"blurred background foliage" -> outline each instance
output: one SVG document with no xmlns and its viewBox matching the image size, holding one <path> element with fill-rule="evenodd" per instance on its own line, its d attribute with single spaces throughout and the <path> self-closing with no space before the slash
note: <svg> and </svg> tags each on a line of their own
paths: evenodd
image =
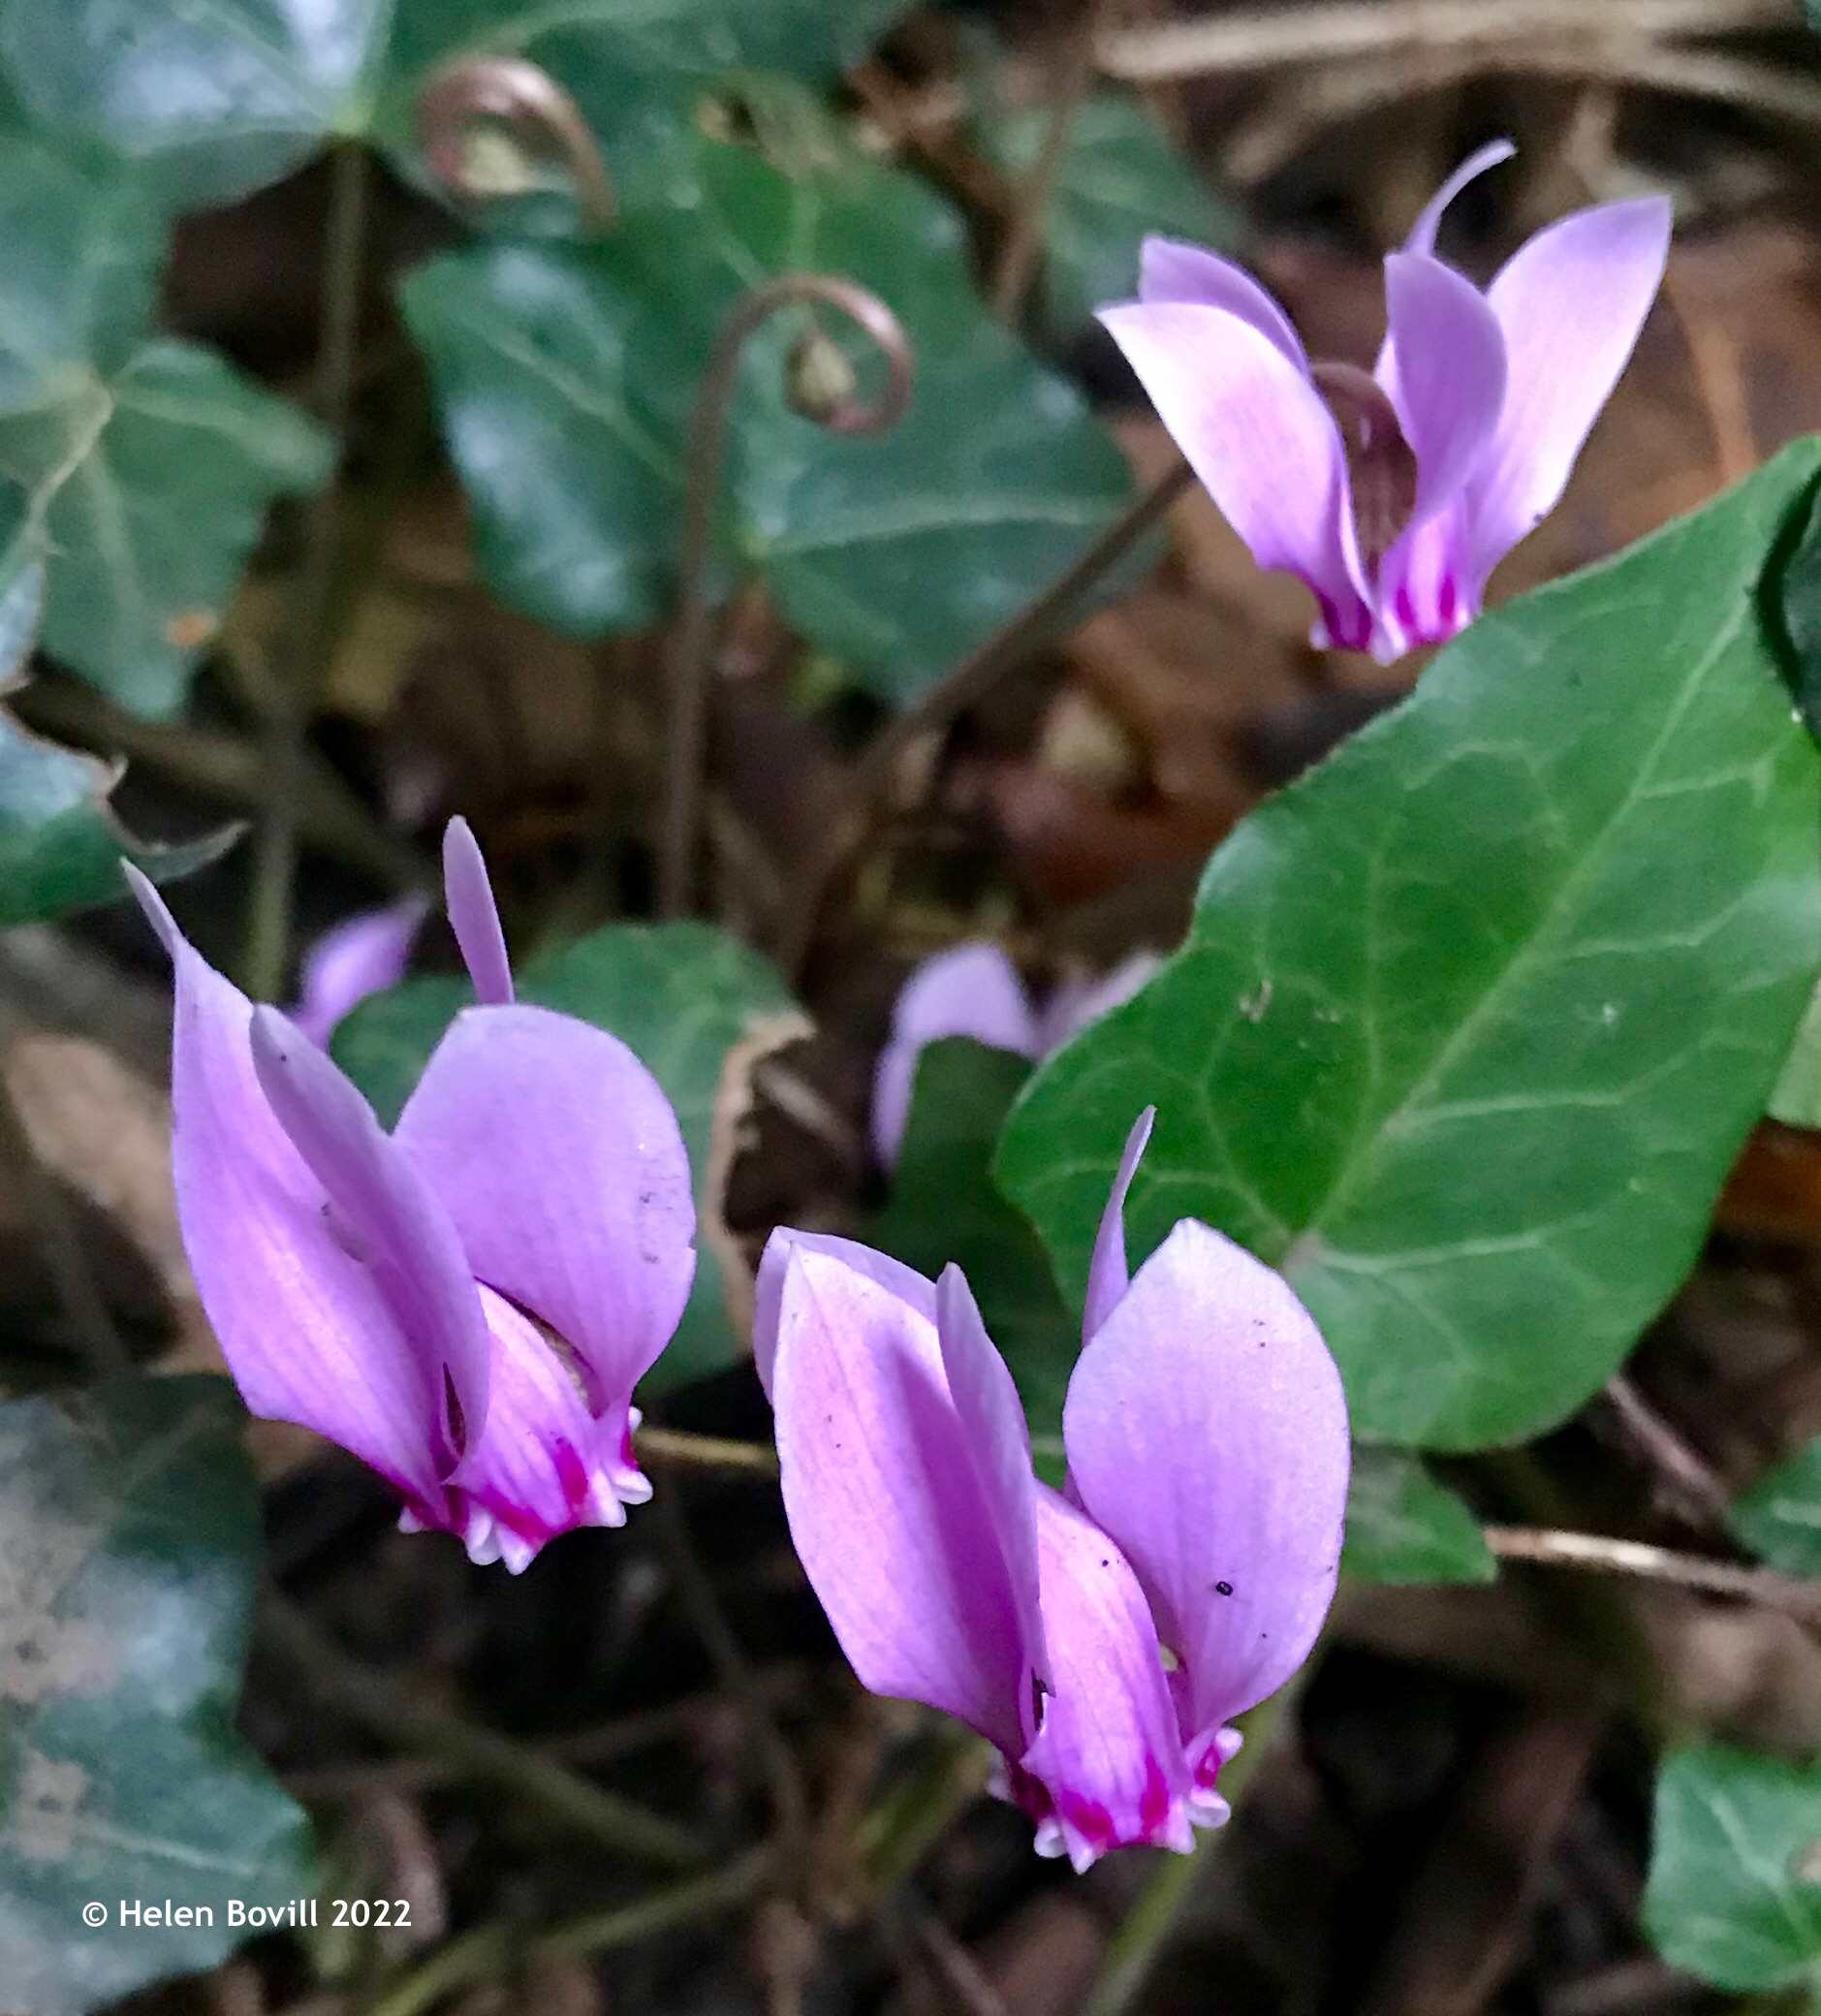
<svg viewBox="0 0 1821 2016">
<path fill-rule="evenodd" d="M 1799 2010 L 1821 1995 L 1821 47 L 1796 0 L 0 0 L 0 2012 L 195 2016 L 932 2011 L 999 2016 Z M 747 1344 L 755 1254 L 780 1221 L 865 1236 L 927 1272 L 960 1259 L 1018 1380 L 1051 1479 L 1091 1225 L 1134 1111 L 1161 1112 L 1133 1210 L 1139 1249 L 1193 1211 L 1285 1269 L 1334 1344 L 1360 1433 L 1341 1603 L 1297 1696 L 1254 1731 L 1240 1816 L 1189 1862 L 1121 1852 L 1082 1879 L 1041 1863 L 954 1727 L 856 1689 L 789 1555 Z M 568 1535 L 518 1580 L 396 1531 L 377 1482 L 301 1432 L 243 1421 L 185 1267 L 169 1187 L 165 968 L 122 894 L 122 854 L 163 882 L 195 942 L 259 996 L 285 1000 L 324 929 L 433 881 L 434 835 L 462 811 L 494 863 L 524 992 L 631 1043 L 678 1107 L 695 1173 L 704 1256 L 683 1330 L 642 1394 L 659 1499 L 621 1532 Z M 1257 570 L 1176 458 L 1093 320 L 1157 230 L 1240 255 L 1287 301 L 1315 355 L 1369 362 L 1381 336 L 1378 261 L 1461 155 L 1509 133 L 1521 156 L 1460 205 L 1445 250 L 1478 278 L 1548 217 L 1648 187 L 1674 194 L 1680 237 L 1662 300 L 1561 509 L 1501 570 L 1492 614 L 1428 666 L 1312 651 L 1303 592 Z M 868 1082 L 896 991 L 919 958 L 972 935 L 999 939 L 1040 992 L 1148 949 L 1170 957 L 1139 995 L 1040 1063 L 954 1037 L 924 1054 L 896 1171 L 868 1151 Z M 406 981 L 354 1010 L 332 1050 L 389 1121 L 467 988 L 434 921 Z M 755 290 L 814 272 L 867 289 L 895 325 L 795 299 L 731 355 L 719 339 Z M 212 1904 L 213 1927 L 83 1927 L 84 1901 Z M 315 1897 L 319 1923 L 230 1929 L 226 1903 Z M 699 407 L 725 389 L 724 476 L 705 494 Z M 910 405 L 894 425 L 847 425 L 913 360 Z M 388 1899 L 387 1922 L 334 1923 L 333 1899 Z"/>
</svg>

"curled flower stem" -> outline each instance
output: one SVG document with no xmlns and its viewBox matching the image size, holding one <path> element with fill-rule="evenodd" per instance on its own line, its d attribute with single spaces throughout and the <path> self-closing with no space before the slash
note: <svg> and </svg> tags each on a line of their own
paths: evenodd
<svg viewBox="0 0 1821 2016">
<path fill-rule="evenodd" d="M 888 362 L 887 386 L 875 400 L 837 396 L 811 417 L 830 431 L 852 436 L 889 431 L 908 407 L 914 377 L 914 353 L 909 337 L 892 310 L 871 292 L 835 275 L 792 273 L 754 287 L 737 302 L 719 333 L 697 398 L 688 449 L 679 611 L 671 664 L 671 706 L 659 869 L 658 910 L 666 919 L 685 916 L 691 908 L 718 603 L 709 580 L 731 408 L 744 348 L 759 329 L 785 308 L 824 304 L 847 316 L 877 345 Z"/>
<path fill-rule="evenodd" d="M 1785 1576 L 1775 1571 L 1685 1554 L 1648 1544 L 1597 1534 L 1546 1528 L 1488 1527 L 1484 1538 L 1498 1559 L 1575 1568 L 1666 1583 L 1688 1590 L 1741 1599 L 1787 1614 L 1811 1628 L 1821 1627 L 1821 1580 Z"/>
<path fill-rule="evenodd" d="M 572 97 L 540 67 L 523 58 L 496 56 L 460 61 L 437 73 L 424 87 L 417 107 L 418 139 L 432 172 L 446 188 L 468 201 L 483 201 L 499 193 L 476 183 L 468 146 L 477 121 L 491 120 L 533 130 L 549 140 L 563 158 L 579 210 L 587 226 L 598 233 L 610 229 L 618 216 L 618 204 L 602 149 Z"/>
<path fill-rule="evenodd" d="M 353 1721 L 409 1750 L 455 1760 L 467 1778 L 490 1783 L 539 1809 L 551 1819 L 627 1858 L 671 1868 L 698 1867 L 704 1854 L 694 1836 L 674 1823 L 588 1780 L 551 1757 L 398 1689 L 334 1646 L 296 1604 L 269 1591 L 261 1614 L 262 1637 L 304 1681 L 313 1693 Z"/>
<path fill-rule="evenodd" d="M 905 754 L 925 738 L 944 732 L 959 714 L 985 698 L 1004 677 L 1063 633 L 1087 593 L 1157 525 L 1194 479 L 1188 464 L 1178 456 L 1050 585 L 981 643 L 913 705 L 882 728 L 861 755 L 847 788 L 847 803 L 830 818 L 828 845 L 802 875 L 798 901 L 778 946 L 778 962 L 788 976 L 797 977 L 811 951 L 824 907 L 835 885 L 869 837 L 879 803 Z"/>
</svg>

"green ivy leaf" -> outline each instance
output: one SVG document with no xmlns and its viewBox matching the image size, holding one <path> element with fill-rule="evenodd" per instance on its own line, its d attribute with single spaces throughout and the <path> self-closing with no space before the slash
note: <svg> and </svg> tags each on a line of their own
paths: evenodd
<svg viewBox="0 0 1821 2016">
<path fill-rule="evenodd" d="M 979 305 L 954 209 L 914 179 L 848 154 L 816 154 L 786 173 L 748 149 L 697 141 L 685 208 L 632 220 L 604 247 L 481 246 L 429 263 L 404 284 L 403 311 L 429 362 L 449 442 L 473 504 L 482 566 L 498 593 L 540 619 L 581 636 L 642 627 L 664 612 L 674 581 L 686 422 L 715 331 L 741 292 L 785 270 L 836 271 L 870 287 L 897 312 L 918 348 L 918 383 L 910 413 L 885 437 L 835 437 L 786 408 L 784 356 L 803 318 L 785 315 L 753 343 L 733 416 L 727 529 L 732 558 L 758 572 L 790 620 L 887 700 L 908 701 L 1034 593 L 1124 506 L 1130 472 L 1073 387 L 1037 364 Z M 831 314 L 823 325 L 852 351 L 863 380 L 879 369 L 863 342 Z"/>
<path fill-rule="evenodd" d="M 1128 1218 L 1141 1254 L 1185 1213 L 1217 1224 L 1288 1275 L 1336 1351 L 1359 1431 L 1373 1439 L 1457 1451 L 1529 1436 L 1567 1416 L 1604 1382 L 1692 1264 L 1724 1176 L 1768 1094 L 1821 961 L 1820 756 L 1792 712 L 1758 600 L 1767 560 L 1821 468 L 1821 445 L 1802 443 L 1712 505 L 1614 560 L 1487 615 L 1438 656 L 1412 698 L 1246 820 L 1209 863 L 1188 942 L 1146 989 L 1041 1069 L 1013 1117 L 1000 1150 L 1000 1181 L 1044 1234 L 1070 1293 L 1080 1296 L 1097 1216 L 1133 1116 L 1154 1102 L 1160 1115 Z"/>
<path fill-rule="evenodd" d="M 1498 1566 L 1469 1507 L 1436 1479 L 1420 1460 L 1405 1452 L 1375 1445 L 1359 1445 L 1354 1449 L 1342 1563 L 1343 1573 L 1362 1581 L 1389 1585 L 1492 1582 Z"/>
<path fill-rule="evenodd" d="M 243 1417 L 225 1379 L 195 1377 L 120 1381 L 75 1395 L 0 1404 L 0 1932 L 6 2006 L 17 2016 L 78 2016 L 160 1978 L 215 1966 L 248 1936 L 226 1925 L 229 1897 L 279 1902 L 314 1887 L 307 1821 L 233 1728 L 261 1559 L 257 1490 L 239 1441 Z M 205 1906 L 213 1924 L 145 1928 L 118 1924 L 121 1899 Z M 83 1906 L 105 1904 L 108 1923 L 85 1927 Z"/>
<path fill-rule="evenodd" d="M 1680 1748 L 1665 1757 L 1657 1785 L 1652 1849 L 1644 1906 L 1645 1927 L 1657 1949 L 1671 1964 L 1735 1994 L 1771 1990 L 1821 1966 L 1821 1769 L 1792 1765 L 1768 1756 L 1715 1746 Z"/>
<path fill-rule="evenodd" d="M 1820 1437 L 1766 1474 L 1733 1502 L 1730 1521 L 1743 1543 L 1769 1564 L 1790 1575 L 1821 1577 L 1821 1441 Z"/>
<path fill-rule="evenodd" d="M 647 1065 L 675 1109 L 690 1158 L 699 1216 L 697 1270 L 691 1298 L 676 1336 L 640 1390 L 648 1397 L 720 1370 L 745 1353 L 749 1322 L 742 1267 L 738 1284 L 730 1281 L 719 1247 L 725 1170 L 715 1167 L 715 1106 L 738 1101 L 752 1055 L 808 1027 L 780 979 L 765 961 L 711 926 L 688 923 L 658 926 L 610 925 L 527 966 L 518 980 L 518 998 L 576 1016 L 617 1036 Z M 331 1054 L 392 1126 L 450 1020 L 473 997 L 465 982 L 430 977 L 407 981 L 360 1004 L 335 1029 Z"/>
<path fill-rule="evenodd" d="M 666 158 L 665 139 L 693 91 L 737 65 L 782 69 L 812 82 L 833 83 L 905 10 L 905 0 L 582 0 L 554 9 L 535 0 L 0 0 L 0 56 L 34 113 L 54 130 L 78 132 L 145 166 L 160 189 L 181 207 L 226 203 L 292 171 L 333 136 L 380 141 L 410 170 L 417 160 L 413 111 L 427 77 L 442 66 L 477 56 L 523 55 L 544 68 L 572 94 L 598 133 L 623 193 Z"/>
<path fill-rule="evenodd" d="M 233 825 L 187 846 L 166 847 L 140 843 L 116 822 L 107 803 L 119 775 L 117 768 L 34 736 L 0 707 L 0 929 L 50 919 L 116 900 L 128 894 L 120 864 L 125 856 L 157 881 L 178 878 L 221 856 L 240 831 Z M 44 601 L 45 573 L 42 536 L 21 494 L 0 490 L 0 695 L 31 651 Z"/>
<path fill-rule="evenodd" d="M 212 639 L 273 498 L 315 490 L 331 473 L 332 450 L 325 434 L 301 413 L 248 382 L 212 352 L 166 338 L 142 344 L 116 375 L 78 377 L 66 396 L 47 409 L 0 416 L 0 472 L 49 494 L 46 515 L 50 552 L 44 649 L 137 713 L 163 717 L 179 709 L 201 649 Z"/>
<path fill-rule="evenodd" d="M 919 1059 L 910 1111 L 888 1205 L 872 1228 L 871 1243 L 933 1279 L 952 1261 L 963 1269 L 991 1337 L 1012 1370 L 1035 1436 L 1059 1436 L 1063 1399 L 1081 1344 L 1081 1327 L 1064 1308 L 1041 1244 L 1029 1225 L 993 1186 L 990 1171 L 992 1150 L 1004 1119 L 1032 1068 L 1028 1058 L 955 1036 L 928 1045 Z"/>
<path fill-rule="evenodd" d="M 1232 247 L 1240 235 L 1240 219 L 1231 205 L 1221 201 L 1142 104 L 1122 91 L 1102 89 L 1079 112 L 1045 222 L 1039 322 L 1046 340 L 1059 346 L 1080 338 L 1098 307 L 1135 295 L 1142 240 L 1149 234 L 1172 236 L 1215 248 Z M 1039 157 L 1052 116 L 1047 107 L 997 110 L 974 123 L 978 141 L 1010 173 L 1028 175 Z"/>
</svg>

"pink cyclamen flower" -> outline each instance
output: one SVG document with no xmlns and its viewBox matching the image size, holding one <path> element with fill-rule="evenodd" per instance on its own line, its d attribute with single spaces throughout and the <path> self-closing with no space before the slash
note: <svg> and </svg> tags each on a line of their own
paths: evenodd
<svg viewBox="0 0 1821 2016">
<path fill-rule="evenodd" d="M 1426 208 L 1403 247 L 1385 260 L 1388 333 L 1373 374 L 1343 365 L 1313 365 L 1281 306 L 1240 268 L 1195 246 L 1152 236 L 1143 248 L 1139 299 L 1100 311 L 1183 454 L 1262 567 L 1295 573 L 1314 591 L 1321 612 L 1314 642 L 1370 650 L 1382 661 L 1457 634 L 1478 614 L 1491 570 L 1559 501 L 1580 450 L 1629 359 L 1665 269 L 1673 216 L 1667 199 L 1649 198 L 1599 205 L 1569 216 L 1529 238 L 1483 292 L 1433 254 L 1438 223 L 1465 184 L 1515 151 L 1500 142 L 1469 158 Z M 1358 423 L 1354 469 L 1330 395 Z"/>
<path fill-rule="evenodd" d="M 337 1024 L 362 1000 L 396 984 L 404 977 L 414 941 L 429 908 L 426 898 L 413 895 L 391 906 L 358 914 L 317 938 L 302 961 L 299 999 L 289 1013 L 296 1026 L 324 1049 Z"/>
<path fill-rule="evenodd" d="M 1281 1686 L 1307 1655 L 1332 1601 L 1340 1553 L 1350 1457 L 1346 1409 L 1337 1371 L 1312 1321 L 1280 1276 L 1205 1224 L 1184 1219 L 1128 1280 L 1122 1219 L 1124 1198 L 1150 1127 L 1148 1112 L 1133 1131 L 1098 1235 L 1088 1282 L 1083 1348 L 1070 1381 L 1062 1428 L 1070 1479 L 1061 1496 L 1036 1480 L 1020 1402 L 958 1267 L 935 1283 L 854 1242 L 783 1230 L 768 1244 L 758 1287 L 754 1356 L 774 1406 L 784 1502 L 796 1549 L 856 1674 L 871 1691 L 941 1708 L 995 1745 L 1004 1762 L 994 1788 L 1036 1821 L 1039 1853 L 1068 1855 L 1079 1870 L 1115 1845 L 1146 1843 L 1188 1850 L 1194 1827 L 1227 1817 L 1216 1776 L 1240 1745 L 1230 1720 Z"/>
<path fill-rule="evenodd" d="M 353 1083 L 277 1009 L 255 1005 L 187 944 L 152 885 L 128 866 L 134 890 L 174 962 L 173 1169 L 181 1232 L 203 1304 L 250 1411 L 310 1428 L 360 1457 L 401 1495 L 403 1528 L 457 1532 L 474 1559 L 522 1569 L 549 1537 L 582 1525 L 615 1526 L 651 1493 L 632 1451 L 632 1390 L 675 1331 L 693 1279 L 695 1215 L 685 1150 L 671 1105 L 644 1066 L 613 1036 L 567 1016 L 515 1002 L 505 947 L 480 850 L 459 819 L 446 834 L 444 860 L 450 918 L 481 1003 L 455 1016 L 390 1136 Z"/>
<path fill-rule="evenodd" d="M 1098 981 L 1069 981 L 1057 986 L 1041 1008 L 1033 1002 L 1015 965 L 999 945 L 984 940 L 966 941 L 924 961 L 907 980 L 895 1004 L 890 1037 L 875 1066 L 872 1110 L 872 1144 L 880 1166 L 895 1168 L 912 1102 L 918 1061 L 926 1046 L 950 1036 L 963 1036 L 1035 1059 L 1050 1055 L 1096 1019 L 1131 998 L 1157 970 L 1162 961 L 1147 951 L 1134 954 Z"/>
</svg>

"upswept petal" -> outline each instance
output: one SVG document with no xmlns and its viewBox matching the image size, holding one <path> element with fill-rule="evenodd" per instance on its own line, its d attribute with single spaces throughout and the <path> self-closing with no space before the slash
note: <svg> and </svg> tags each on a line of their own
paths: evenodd
<svg viewBox="0 0 1821 2016">
<path fill-rule="evenodd" d="M 1098 980 L 1061 982 L 1050 994 L 1037 1018 L 1040 1055 L 1048 1056 L 1098 1020 L 1134 997 L 1162 967 L 1162 957 L 1149 951 L 1135 952 Z"/>
<path fill-rule="evenodd" d="M 1471 534 L 1466 495 L 1454 497 L 1422 524 L 1413 524 L 1385 555 L 1381 567 L 1376 624 L 1371 650 L 1380 663 L 1391 663 L 1420 645 L 1442 643 L 1455 636 L 1481 613 L 1485 581 Z"/>
<path fill-rule="evenodd" d="M 398 1120 L 393 1139 L 415 1161 L 456 1227 L 473 1276 L 551 1328 L 575 1349 L 595 1413 L 622 1404 L 676 1330 L 693 1280 L 695 1216 L 687 1156 L 672 1108 L 651 1074 L 616 1037 L 575 1019 L 531 1005 L 465 1009 L 447 1031 Z"/>
<path fill-rule="evenodd" d="M 1156 1108 L 1146 1108 L 1129 1132 L 1098 1231 L 1091 1257 L 1084 1303 L 1083 1340 L 1092 1339 L 1128 1288 L 1129 1276 L 1122 1213 L 1136 1171 L 1147 1145 L 1154 1124 Z"/>
<path fill-rule="evenodd" d="M 441 1413 L 440 1370 L 403 1329 L 374 1276 L 330 1233 L 323 1190 L 280 1126 L 256 1078 L 249 1038 L 251 1003 L 187 944 L 156 891 L 130 864 L 124 872 L 173 961 L 175 1001 L 173 1053 L 173 1175 L 181 1230 L 201 1298 L 242 1397 L 253 1414 L 308 1427 L 344 1447 L 410 1496 L 435 1500 L 451 1456 L 436 1429 Z"/>
<path fill-rule="evenodd" d="M 1306 375 L 1310 365 L 1303 344 L 1288 315 L 1271 294 L 1240 267 L 1192 243 L 1153 235 L 1146 236 L 1142 245 L 1138 298 L 1143 304 L 1192 303 L 1223 309 L 1247 323 L 1272 341 L 1284 356 Z"/>
<path fill-rule="evenodd" d="M 796 1550 L 845 1654 L 863 1685 L 875 1693 L 922 1702 L 954 1715 L 1010 1755 L 1022 1751 L 1031 1668 L 1020 1638 L 1017 1602 L 964 1430 L 945 1380 L 935 1327 L 923 1313 L 832 1253 L 793 1244 L 780 1299 L 772 1390 L 783 1498 Z"/>
<path fill-rule="evenodd" d="M 447 912 L 451 927 L 475 988 L 477 998 L 484 1005 L 510 1005 L 516 998 L 505 940 L 484 858 L 467 821 L 457 816 L 450 821 L 444 835 L 443 860 Z"/>
<path fill-rule="evenodd" d="M 945 1377 L 987 1502 L 1016 1607 L 1022 1646 L 1038 1685 L 1050 1685 L 1040 1593 L 1035 1512 L 1037 1487 L 1025 1412 L 1007 1366 L 990 1339 L 961 1269 L 951 1263 L 937 1282 L 937 1335 Z"/>
<path fill-rule="evenodd" d="M 1037 1487 L 1037 1528 L 1044 1611 L 1049 1630 L 1052 1690 L 1044 1700 L 1042 1727 L 1011 1777 L 1010 1788 L 1038 1821 L 1036 1844 L 1039 1854 L 1067 1854 L 1079 1872 L 1114 1845 L 1147 1843 L 1186 1851 L 1192 1846 L 1191 1784 L 1152 1620 L 1137 1579 L 1118 1549 L 1099 1528 L 1047 1487 Z"/>
<path fill-rule="evenodd" d="M 485 1287 L 479 1293 L 495 1347 L 492 1395 L 486 1430 L 461 1469 L 460 1482 L 434 1504 L 414 1504 L 400 1518 L 406 1529 L 441 1528 L 457 1532 L 478 1565 L 500 1559 L 515 1574 L 522 1571 L 548 1540 L 581 1526 L 616 1527 L 625 1523 L 624 1505 L 647 1500 L 651 1491 L 631 1451 L 627 1411 L 623 1404 L 603 1419 L 593 1417 L 559 1353 L 522 1312 Z"/>
<path fill-rule="evenodd" d="M 1503 414 L 1489 456 L 1474 483 L 1469 500 L 1475 554 L 1482 584 L 1496 564 L 1560 499 L 1581 449 L 1633 352 L 1666 268 L 1673 217 L 1667 198 L 1644 198 L 1586 209 L 1543 230 L 1522 246 L 1492 281 L 1487 297 L 1503 330 L 1509 361 L 1509 380 Z"/>
<path fill-rule="evenodd" d="M 1432 254 L 1440 223 L 1446 211 L 1468 185 L 1490 170 L 1514 156 L 1518 149 L 1509 139 L 1500 139 L 1480 148 L 1450 175 L 1420 214 L 1404 243 L 1405 251 L 1424 254 Z"/>
<path fill-rule="evenodd" d="M 292 1021 L 312 1041 L 325 1048 L 336 1024 L 361 1000 L 397 983 L 405 974 L 413 942 L 428 909 L 426 898 L 414 896 L 387 908 L 361 913 L 324 934 L 312 946 L 302 962 L 299 1003 L 292 1010 Z"/>
<path fill-rule="evenodd" d="M 254 1072 L 274 1118 L 320 1187 L 326 1228 L 368 1273 L 419 1354 L 424 1372 L 422 1413 L 438 1425 L 446 1451 L 445 1475 L 485 1430 L 491 1353 L 486 1321 L 457 1232 L 417 1167 L 383 1130 L 366 1100 L 332 1061 L 273 1007 L 253 1008 L 248 1032 Z"/>
<path fill-rule="evenodd" d="M 1034 1058 L 1039 1053 L 1039 1036 L 1032 1005 L 1017 969 L 1000 946 L 984 940 L 960 944 L 925 961 L 909 979 L 895 1005 L 891 1034 L 876 1065 L 872 1105 L 872 1132 L 875 1154 L 882 1167 L 894 1168 L 909 1115 L 918 1059 L 925 1046 L 948 1036 L 961 1036 Z"/>
<path fill-rule="evenodd" d="M 755 1368 L 767 1396 L 770 1398 L 783 1289 L 794 1246 L 835 1258 L 908 1305 L 929 1324 L 935 1325 L 937 1307 L 935 1284 L 904 1264 L 861 1243 L 830 1234 L 818 1234 L 781 1226 L 772 1232 L 763 1252 L 755 1285 L 753 1346 Z"/>
<path fill-rule="evenodd" d="M 1065 1402 L 1063 1433 L 1072 1486 L 1085 1511 L 1118 1542 L 1150 1598 L 1160 1633 L 1185 1668 L 1190 1713 L 1184 1735 L 1197 1754 L 1228 1719 L 1275 1690 L 1306 1656 L 1332 1601 L 1340 1552 L 1349 1465 L 1347 1416 L 1338 1371 L 1311 1319 L 1282 1278 L 1207 1225 L 1184 1219 L 1137 1273 L 1128 1291 L 1081 1355 Z"/>
<path fill-rule="evenodd" d="M 1322 631 L 1338 645 L 1364 645 L 1370 633 L 1370 615 L 1356 551 L 1344 444 L 1338 425 L 1307 373 L 1251 323 L 1224 309 L 1185 303 L 1129 303 L 1102 309 L 1099 318 L 1120 346 L 1163 422 L 1208 490 L 1263 568 L 1291 572 L 1308 583 L 1322 607 Z"/>
<path fill-rule="evenodd" d="M 1434 257 L 1403 251 L 1385 260 L 1389 349 L 1396 365 L 1386 386 L 1417 461 L 1418 479 L 1412 523 L 1421 523 L 1453 499 L 1485 460 L 1505 401 L 1507 375 L 1505 342 L 1499 322 L 1486 299 L 1469 281 Z"/>
</svg>

